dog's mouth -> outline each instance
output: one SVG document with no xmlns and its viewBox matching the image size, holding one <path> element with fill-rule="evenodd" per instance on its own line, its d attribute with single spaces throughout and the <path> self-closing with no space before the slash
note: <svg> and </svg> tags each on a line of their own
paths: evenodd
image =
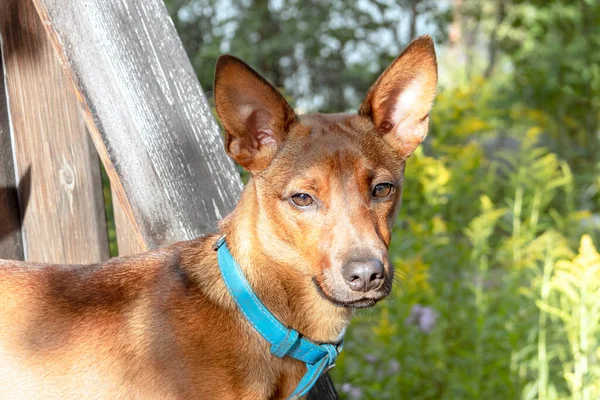
<svg viewBox="0 0 600 400">
<path fill-rule="evenodd" d="M 318 277 L 312 276 L 312 281 L 321 297 L 335 305 L 341 307 L 354 309 L 363 308 L 368 308 L 373 306 L 378 302 L 386 297 L 391 291 L 392 286 L 391 279 L 386 279 L 382 287 L 374 293 L 365 293 L 364 296 L 357 299 L 342 299 L 333 296 L 328 293 L 327 292 L 317 278 Z"/>
</svg>

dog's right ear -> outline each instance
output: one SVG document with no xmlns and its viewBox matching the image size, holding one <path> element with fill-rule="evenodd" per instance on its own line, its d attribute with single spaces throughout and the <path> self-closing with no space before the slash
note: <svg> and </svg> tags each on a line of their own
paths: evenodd
<svg viewBox="0 0 600 400">
<path fill-rule="evenodd" d="M 216 109 L 226 132 L 225 144 L 227 153 L 241 166 L 252 173 L 256 173 L 268 166 L 296 119 L 294 111 L 277 89 L 245 63 L 237 58 L 229 55 L 224 55 L 218 59 L 215 76 L 214 91 Z"/>
</svg>

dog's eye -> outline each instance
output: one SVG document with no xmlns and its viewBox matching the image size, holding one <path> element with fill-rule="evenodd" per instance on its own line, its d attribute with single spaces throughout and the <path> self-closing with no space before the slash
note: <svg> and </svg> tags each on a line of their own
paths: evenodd
<svg viewBox="0 0 600 400">
<path fill-rule="evenodd" d="M 380 183 L 375 186 L 372 191 L 372 197 L 375 198 L 384 198 L 390 195 L 395 192 L 395 187 L 393 184 L 389 183 Z"/>
<path fill-rule="evenodd" d="M 313 198 L 309 195 L 305 193 L 298 193 L 291 196 L 291 202 L 295 205 L 299 207 L 307 207 L 313 204 L 314 202 Z"/>
</svg>

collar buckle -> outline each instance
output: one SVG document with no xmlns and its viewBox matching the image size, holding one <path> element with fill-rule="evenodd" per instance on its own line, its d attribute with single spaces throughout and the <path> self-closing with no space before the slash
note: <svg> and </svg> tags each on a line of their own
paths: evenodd
<svg viewBox="0 0 600 400">
<path fill-rule="evenodd" d="M 225 242 L 226 234 L 223 234 L 216 240 L 212 247 L 214 251 L 218 251 L 218 250 Z"/>
</svg>

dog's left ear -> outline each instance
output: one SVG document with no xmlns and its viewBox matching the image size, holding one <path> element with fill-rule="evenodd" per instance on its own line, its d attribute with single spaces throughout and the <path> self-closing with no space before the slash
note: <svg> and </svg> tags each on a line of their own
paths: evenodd
<svg viewBox="0 0 600 400">
<path fill-rule="evenodd" d="M 359 109 L 359 114 L 370 118 L 384 138 L 397 152 L 403 158 L 409 157 L 427 135 L 429 120 L 429 115 L 435 96 L 437 81 L 437 65 L 434 44 L 430 36 L 421 36 L 411 42 L 401 55 L 386 69 L 371 88 Z"/>
<path fill-rule="evenodd" d="M 226 131 L 226 151 L 236 162 L 251 173 L 257 173 L 268 166 L 287 134 L 296 117 L 294 111 L 277 89 L 245 63 L 237 58 L 229 55 L 224 55 L 218 59 L 215 76 L 214 93 L 217 112 Z"/>
</svg>

